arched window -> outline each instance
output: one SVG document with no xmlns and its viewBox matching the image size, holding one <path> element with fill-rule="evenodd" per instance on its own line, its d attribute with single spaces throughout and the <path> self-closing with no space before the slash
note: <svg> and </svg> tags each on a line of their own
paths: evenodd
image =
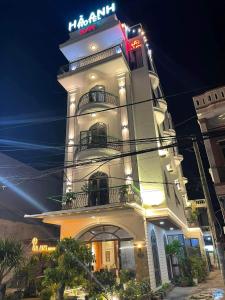
<svg viewBox="0 0 225 300">
<path fill-rule="evenodd" d="M 79 240 L 86 242 L 103 241 L 122 240 L 131 240 L 133 239 L 131 235 L 128 232 L 121 228 L 117 226 L 111 225 L 100 225 L 90 229 L 84 233 L 79 237 Z"/>
<path fill-rule="evenodd" d="M 95 102 L 100 103 L 105 102 L 105 86 L 101 85 L 97 85 L 93 87 L 89 92 L 89 102 Z"/>
<path fill-rule="evenodd" d="M 159 258 L 158 251 L 157 241 L 156 237 L 155 232 L 153 229 L 151 232 L 151 238 L 152 252 L 154 265 L 155 277 L 156 285 L 157 287 L 161 285 L 162 281 L 161 280 L 161 274 Z"/>
<path fill-rule="evenodd" d="M 100 172 L 96 172 L 89 178 L 88 189 L 88 194 L 89 206 L 91 206 L 104 205 L 109 203 L 109 192 L 108 175 L 104 173 Z"/>
<path fill-rule="evenodd" d="M 167 239 L 165 233 L 163 238 L 164 240 L 164 245 L 166 258 L 168 273 L 169 280 L 172 280 L 172 274 L 171 263 L 170 258 L 166 253 L 166 247 L 168 243 Z"/>
<path fill-rule="evenodd" d="M 90 141 L 88 147 L 90 148 L 103 147 L 107 145 L 107 129 L 106 124 L 102 123 L 97 123 L 93 125 L 89 128 L 90 136 Z"/>
</svg>

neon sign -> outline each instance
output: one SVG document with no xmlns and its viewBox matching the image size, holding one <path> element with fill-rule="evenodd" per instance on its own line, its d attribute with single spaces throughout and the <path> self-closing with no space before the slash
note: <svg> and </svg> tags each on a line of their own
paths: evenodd
<svg viewBox="0 0 225 300">
<path fill-rule="evenodd" d="M 112 5 L 105 5 L 107 6 L 100 8 L 102 9 L 97 9 L 97 11 L 95 12 L 91 12 L 88 18 L 89 19 L 85 19 L 83 15 L 80 15 L 79 20 L 75 19 L 73 22 L 69 22 L 68 30 L 71 32 L 72 31 L 77 29 L 81 29 L 93 24 L 94 23 L 101 20 L 103 18 L 110 14 L 115 12 L 116 11 L 116 7 L 115 3 L 110 4 Z"/>
<path fill-rule="evenodd" d="M 141 47 L 141 41 L 138 39 L 134 39 L 136 40 L 132 41 L 130 45 L 131 45 L 131 50 L 133 50 L 137 49 Z"/>
<path fill-rule="evenodd" d="M 34 237 L 32 240 L 32 252 L 39 253 L 47 252 L 51 252 L 55 251 L 56 247 L 50 247 L 47 245 L 38 245 L 38 238 Z"/>
<path fill-rule="evenodd" d="M 94 31 L 96 29 L 96 25 L 94 24 L 92 25 L 91 25 L 85 28 L 80 30 L 79 33 L 81 35 L 83 35 L 91 31 Z"/>
</svg>

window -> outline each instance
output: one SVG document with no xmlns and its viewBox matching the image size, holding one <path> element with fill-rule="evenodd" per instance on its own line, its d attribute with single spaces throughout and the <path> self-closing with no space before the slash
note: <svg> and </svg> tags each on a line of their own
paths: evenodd
<svg viewBox="0 0 225 300">
<path fill-rule="evenodd" d="M 221 141 L 219 144 L 222 152 L 223 154 L 224 160 L 225 158 L 225 141 Z"/>
<path fill-rule="evenodd" d="M 210 102 L 212 100 L 211 97 L 211 96 L 208 97 L 209 99 Z"/>
<path fill-rule="evenodd" d="M 224 96 L 224 92 L 222 90 L 221 94 L 223 98 Z"/>
<path fill-rule="evenodd" d="M 107 128 L 105 124 L 103 123 L 97 123 L 95 124 L 89 128 L 89 130 L 91 138 L 90 144 L 90 148 L 97 147 L 103 147 L 107 145 Z"/>
<path fill-rule="evenodd" d="M 199 105 L 199 101 L 197 99 L 196 104 L 198 107 Z"/>
<path fill-rule="evenodd" d="M 157 241 L 156 237 L 155 232 L 153 229 L 151 232 L 151 239 L 152 251 L 154 267 L 155 275 L 156 287 L 160 286 L 162 282 L 161 278 L 161 274 L 159 258 L 158 251 Z"/>
<path fill-rule="evenodd" d="M 108 175 L 104 173 L 100 172 L 96 172 L 89 178 L 88 187 L 88 198 L 89 206 L 91 206 L 104 205 L 109 203 L 109 192 Z"/>
<path fill-rule="evenodd" d="M 218 97 L 216 93 L 215 95 L 215 99 L 218 99 Z"/>
<path fill-rule="evenodd" d="M 106 93 L 105 95 L 105 87 L 102 85 L 97 85 L 93 87 L 89 92 L 89 102 L 91 103 L 95 102 L 100 103 L 105 102 L 106 98 L 105 100 Z"/>
<path fill-rule="evenodd" d="M 130 66 L 131 70 L 137 69 L 143 67 L 143 61 L 142 52 L 142 48 L 138 48 L 138 49 L 131 51 L 129 53 Z"/>
<path fill-rule="evenodd" d="M 168 242 L 169 244 L 173 242 L 174 240 L 178 240 L 181 244 L 183 247 L 185 243 L 184 240 L 184 236 L 181 234 L 177 234 L 179 235 L 167 235 Z"/>
</svg>

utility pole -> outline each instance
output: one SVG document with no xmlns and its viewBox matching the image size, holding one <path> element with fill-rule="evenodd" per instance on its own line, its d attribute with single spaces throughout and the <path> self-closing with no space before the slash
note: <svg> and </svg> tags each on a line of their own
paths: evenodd
<svg viewBox="0 0 225 300">
<path fill-rule="evenodd" d="M 225 260 L 223 243 L 220 241 L 222 240 L 217 229 L 215 225 L 216 219 L 209 190 L 207 181 L 204 169 L 202 160 L 199 149 L 198 142 L 195 140 L 193 140 L 193 147 L 195 154 L 199 171 L 201 181 L 204 195 L 206 202 L 207 212 L 209 223 L 213 238 L 214 242 L 215 251 L 217 251 L 219 263 L 223 279 L 224 285 L 225 283 Z"/>
</svg>

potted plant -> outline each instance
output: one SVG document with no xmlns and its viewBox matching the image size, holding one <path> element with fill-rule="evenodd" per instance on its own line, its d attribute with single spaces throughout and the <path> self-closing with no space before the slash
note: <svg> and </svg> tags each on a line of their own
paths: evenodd
<svg viewBox="0 0 225 300">
<path fill-rule="evenodd" d="M 76 193 L 72 192 L 67 192 L 69 193 L 66 193 L 64 202 L 65 202 L 67 208 L 71 208 L 72 205 L 74 200 L 76 199 Z"/>
<path fill-rule="evenodd" d="M 119 189 L 119 193 L 120 201 L 122 202 L 126 202 L 128 200 L 128 196 L 129 186 L 125 185 L 121 186 Z"/>
</svg>

